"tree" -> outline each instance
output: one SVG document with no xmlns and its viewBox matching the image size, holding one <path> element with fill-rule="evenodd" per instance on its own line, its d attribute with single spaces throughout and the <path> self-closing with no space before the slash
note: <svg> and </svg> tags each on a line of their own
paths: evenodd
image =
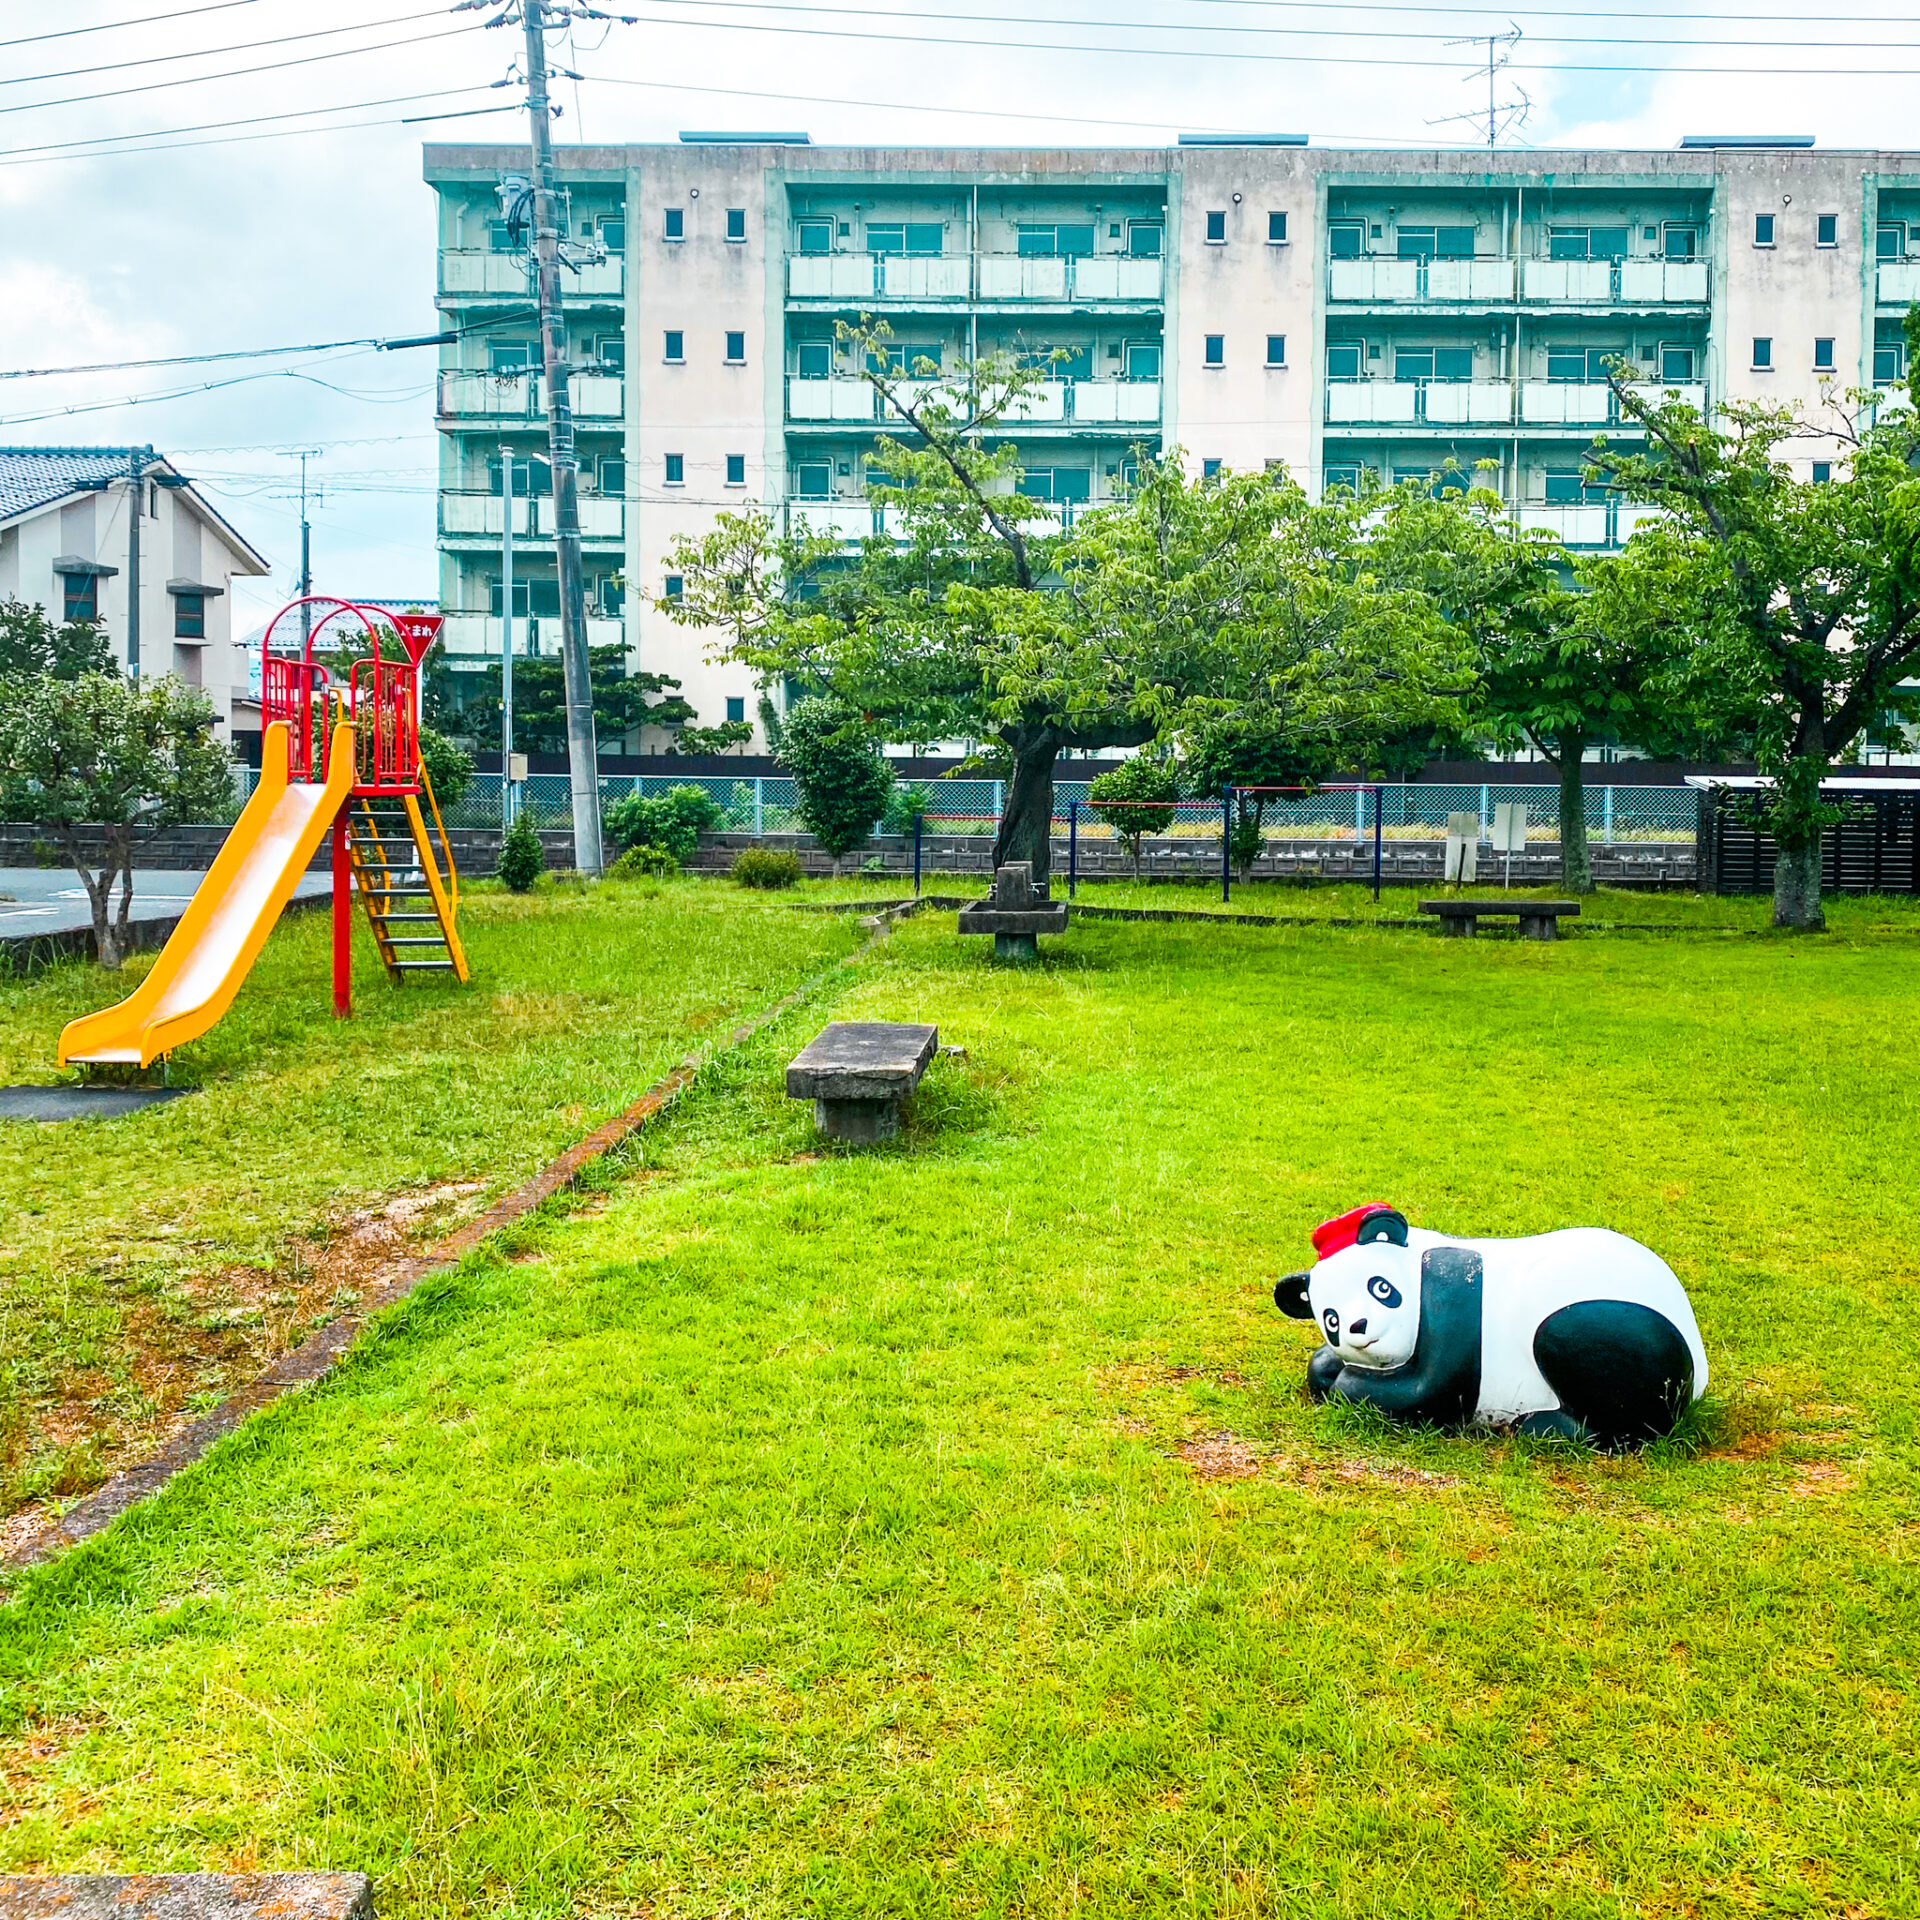
<svg viewBox="0 0 1920 1920">
<path fill-rule="evenodd" d="M 1108 826 L 1128 854 L 1136 882 L 1140 879 L 1141 843 L 1149 834 L 1170 834 L 1174 820 L 1173 803 L 1178 799 L 1179 781 L 1176 767 L 1164 758 L 1142 752 L 1111 771 L 1095 776 L 1089 786 L 1089 806 L 1094 815 Z"/>
<path fill-rule="evenodd" d="M 1233 816 L 1229 834 L 1229 854 L 1244 883 L 1264 847 L 1267 806 L 1304 800 L 1338 772 L 1363 765 L 1366 743 L 1305 736 L 1264 716 L 1245 715 L 1218 721 L 1189 742 L 1185 773 L 1194 790 L 1212 795 L 1230 787 L 1233 792 Z"/>
<path fill-rule="evenodd" d="M 76 620 L 55 626 L 41 606 L 12 599 L 0 602 L 0 676 L 45 675 L 68 681 L 87 673 L 114 673 L 116 665 L 110 641 L 98 622 Z"/>
<path fill-rule="evenodd" d="M 798 813 L 807 828 L 835 862 L 836 873 L 843 855 L 866 843 L 886 807 L 895 776 L 854 710 L 829 699 L 816 697 L 799 701 L 787 714 L 779 760 L 796 781 Z"/>
<path fill-rule="evenodd" d="M 113 672 L 84 672 L 70 678 L 42 672 L 0 675 L 0 802 L 9 818 L 43 826 L 64 850 L 88 891 L 97 956 L 103 967 L 117 967 L 125 950 L 131 905 L 133 855 L 136 844 L 165 826 L 220 818 L 234 801 L 233 762 L 213 733 L 213 709 L 204 695 L 168 678 L 137 687 Z M 122 881 L 117 916 L 111 910 L 114 878 Z M 89 857 L 89 842 L 104 843 L 100 858 Z"/>
<path fill-rule="evenodd" d="M 1821 928 L 1821 837 L 1838 812 L 1821 798 L 1821 782 L 1889 710 L 1904 704 L 1899 685 L 1920 660 L 1920 429 L 1912 411 L 1882 412 L 1873 393 L 1851 393 L 1816 424 L 1783 407 L 1726 401 L 1711 425 L 1676 397 L 1650 403 L 1615 373 L 1613 383 L 1622 411 L 1647 431 L 1646 452 L 1596 446 L 1590 469 L 1631 498 L 1660 505 L 1672 517 L 1665 527 L 1637 532 L 1639 595 L 1621 611 L 1643 626 L 1680 624 L 1697 652 L 1696 684 L 1723 724 L 1750 732 L 1767 785 L 1752 802 L 1753 817 L 1775 842 L 1774 925 Z M 1800 481 L 1779 455 L 1795 439 L 1817 433 L 1837 443 L 1843 456 L 1828 483 Z"/>
<path fill-rule="evenodd" d="M 667 854 L 676 866 L 684 866 L 696 853 L 700 833 L 717 827 L 723 811 L 706 788 L 690 782 L 672 787 L 665 794 L 649 797 L 630 795 L 607 806 L 604 816 L 605 829 L 622 851 L 633 846 L 651 846 Z"/>
<path fill-rule="evenodd" d="M 473 758 L 455 742 L 434 728 L 423 725 L 419 731 L 419 752 L 437 804 L 444 812 L 456 806 L 469 788 L 475 771 Z"/>
<path fill-rule="evenodd" d="M 545 868 L 544 849 L 529 813 L 522 809 L 509 825 L 503 836 L 496 875 L 511 892 L 524 893 L 531 889 Z"/>
</svg>

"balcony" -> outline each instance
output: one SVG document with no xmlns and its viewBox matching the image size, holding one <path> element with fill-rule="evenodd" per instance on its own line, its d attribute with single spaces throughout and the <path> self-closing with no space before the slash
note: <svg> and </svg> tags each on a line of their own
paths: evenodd
<svg viewBox="0 0 1920 1920">
<path fill-rule="evenodd" d="M 928 255 L 839 253 L 791 256 L 788 263 L 789 298 L 850 303 L 893 300 L 912 302 L 1018 302 L 1158 304 L 1162 298 L 1163 264 L 1159 258 L 1122 255 L 1039 257 L 1012 255 Z"/>
<path fill-rule="evenodd" d="M 1610 501 L 1569 503 L 1522 503 L 1515 514 L 1519 525 L 1524 531 L 1542 531 L 1555 535 L 1567 547 L 1602 548 L 1622 546 L 1638 526 L 1658 513 L 1658 509 L 1644 505 Z"/>
<path fill-rule="evenodd" d="M 442 297 L 468 295 L 531 298 L 534 293 L 531 262 L 525 255 L 481 249 L 443 249 L 440 254 L 439 292 Z M 574 298 L 617 299 L 624 293 L 624 260 L 618 255 L 574 269 L 562 264 L 560 282 L 563 301 Z"/>
<path fill-rule="evenodd" d="M 1708 298 L 1708 269 L 1705 261 L 1671 261 L 1659 258 L 1563 261 L 1500 257 L 1416 260 L 1389 258 L 1338 259 L 1328 264 L 1328 295 L 1330 302 L 1357 304 L 1514 304 L 1518 269 L 1518 298 L 1534 304 L 1655 306 L 1705 304 Z"/>
<path fill-rule="evenodd" d="M 1096 427 L 1158 424 L 1161 412 L 1160 381 L 1043 381 L 1005 416 L 1009 425 L 1080 425 Z M 889 425 L 869 382 L 845 378 L 788 379 L 787 411 L 790 422 Z M 927 383 L 912 383 L 907 390 L 912 399 Z"/>
<path fill-rule="evenodd" d="M 1879 304 L 1906 306 L 1920 299 L 1920 261 L 1885 262 L 1878 266 L 1876 299 Z"/>
<path fill-rule="evenodd" d="M 500 539 L 503 530 L 504 504 L 502 495 L 482 491 L 448 489 L 440 494 L 440 532 L 443 537 Z M 582 491 L 577 498 L 583 538 L 620 540 L 624 537 L 624 501 Z M 516 539 L 547 541 L 553 539 L 553 501 L 547 495 L 514 498 L 513 531 Z"/>
<path fill-rule="evenodd" d="M 502 643 L 501 621 L 498 614 L 463 612 L 446 615 L 440 633 L 441 648 L 449 655 L 498 660 Z M 620 643 L 625 639 L 623 618 L 590 612 L 587 623 L 589 645 L 595 647 Z M 558 650 L 560 625 L 557 615 L 545 614 L 535 617 L 540 650 L 550 655 Z M 514 631 L 516 661 L 527 657 L 529 620 L 523 615 L 516 617 Z"/>
<path fill-rule="evenodd" d="M 1624 418 L 1607 384 L 1524 381 L 1397 381 L 1393 380 L 1334 381 L 1327 386 L 1325 419 L 1329 425 L 1454 426 L 1502 428 L 1511 426 L 1585 428 L 1619 425 Z M 1706 389 L 1691 383 L 1669 389 L 1703 414 L 1706 409 Z M 1649 396 L 1670 391 L 1648 383 Z"/>
<path fill-rule="evenodd" d="M 439 375 L 439 415 L 443 418 L 467 418 L 544 423 L 546 404 L 544 377 L 528 368 L 499 373 L 470 370 L 443 370 Z M 574 418 L 583 421 L 618 421 L 624 419 L 624 381 L 620 375 L 578 374 L 568 384 Z"/>
<path fill-rule="evenodd" d="M 795 501 L 787 509 L 790 533 L 839 538 L 844 541 L 866 540 L 877 531 L 876 507 L 862 499 Z"/>
</svg>

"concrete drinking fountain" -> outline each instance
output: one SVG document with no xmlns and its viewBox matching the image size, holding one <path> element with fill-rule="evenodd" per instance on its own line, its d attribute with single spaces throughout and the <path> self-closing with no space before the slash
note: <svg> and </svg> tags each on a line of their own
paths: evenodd
<svg viewBox="0 0 1920 1920">
<path fill-rule="evenodd" d="M 996 870 L 992 891 L 986 900 L 961 908 L 957 928 L 962 935 L 993 934 L 996 960 L 1031 961 L 1038 958 L 1037 936 L 1065 932 L 1069 914 L 1068 904 L 1051 902 L 1045 883 L 1034 884 L 1030 862 L 1004 864 Z"/>
</svg>

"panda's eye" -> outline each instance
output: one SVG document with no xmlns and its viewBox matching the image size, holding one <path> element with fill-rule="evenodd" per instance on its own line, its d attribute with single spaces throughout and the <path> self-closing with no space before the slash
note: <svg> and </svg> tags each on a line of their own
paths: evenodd
<svg viewBox="0 0 1920 1920">
<path fill-rule="evenodd" d="M 1368 1291 L 1373 1298 L 1389 1308 L 1401 1305 L 1402 1297 L 1398 1289 L 1389 1281 L 1383 1277 L 1375 1276 L 1367 1283 Z"/>
<path fill-rule="evenodd" d="M 1329 1340 L 1337 1340 L 1339 1331 L 1339 1316 L 1337 1311 L 1331 1307 L 1323 1311 L 1322 1320 Z"/>
</svg>

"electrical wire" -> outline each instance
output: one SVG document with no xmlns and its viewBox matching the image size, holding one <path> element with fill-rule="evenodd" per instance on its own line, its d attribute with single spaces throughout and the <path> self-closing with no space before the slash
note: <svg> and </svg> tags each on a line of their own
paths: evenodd
<svg viewBox="0 0 1920 1920">
<path fill-rule="evenodd" d="M 222 56 L 363 30 L 374 30 L 395 24 L 407 24 L 427 18 L 444 18 L 444 8 L 434 8 L 406 15 L 295 34 L 279 35 L 247 43 L 138 57 L 84 68 L 0 78 L 0 86 L 36 83 L 197 58 Z"/>
<path fill-rule="evenodd" d="M 105 22 L 0 41 L 0 50 L 94 33 L 148 25 L 218 11 L 230 10 L 238 6 L 256 4 L 258 0 L 214 0 L 211 4 L 123 21 Z"/>
<path fill-rule="evenodd" d="M 440 40 L 481 31 L 478 27 L 464 24 L 436 33 L 405 37 L 394 41 L 304 56 L 221 73 L 183 77 L 48 101 L 29 102 L 0 107 L 0 115 L 88 103 L 181 86 L 208 83 L 316 64 L 331 60 Z"/>
</svg>

